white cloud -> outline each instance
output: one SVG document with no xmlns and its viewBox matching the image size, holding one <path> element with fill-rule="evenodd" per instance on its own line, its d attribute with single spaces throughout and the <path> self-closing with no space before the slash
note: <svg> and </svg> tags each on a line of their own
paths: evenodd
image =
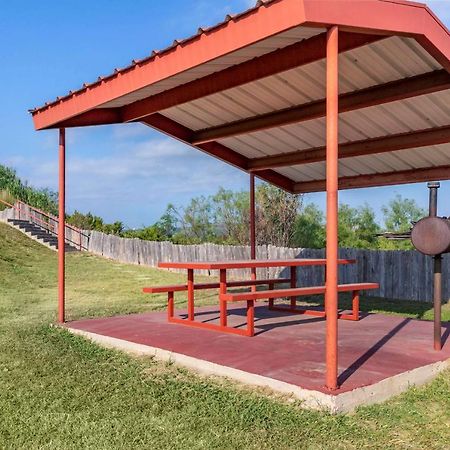
<svg viewBox="0 0 450 450">
<path fill-rule="evenodd" d="M 123 125 L 113 127 L 113 137 L 120 140 L 141 137 L 148 136 L 148 127 L 143 126 L 141 123 L 129 123 L 127 124 L 121 124 Z"/>
<path fill-rule="evenodd" d="M 116 133 L 111 128 L 110 135 L 105 137 L 104 145 L 108 151 L 98 151 L 92 143 L 75 146 L 68 151 L 66 168 L 67 172 L 67 180 L 68 210 L 92 211 L 103 216 L 108 220 L 120 219 L 134 226 L 139 226 L 143 222 L 150 223 L 158 218 L 169 202 L 181 205 L 187 202 L 191 197 L 216 192 L 219 187 L 240 188 L 245 177 L 240 171 L 214 159 L 173 139 L 156 135 L 146 140 L 129 139 L 125 134 L 118 138 Z M 21 174 L 35 186 L 57 189 L 58 169 L 57 153 L 42 155 L 20 161 Z M 141 210 L 145 204 L 145 213 Z"/>
</svg>

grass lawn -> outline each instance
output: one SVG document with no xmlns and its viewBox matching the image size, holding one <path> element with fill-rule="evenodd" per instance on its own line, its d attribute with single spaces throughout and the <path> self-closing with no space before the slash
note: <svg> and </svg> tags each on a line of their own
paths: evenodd
<svg viewBox="0 0 450 450">
<path fill-rule="evenodd" d="M 76 449 L 80 448 L 107 449 L 119 448 L 172 449 L 365 449 L 450 449 L 450 372 L 446 372 L 426 387 L 415 388 L 383 405 L 360 408 L 355 414 L 338 416 L 303 410 L 297 404 L 225 381 L 201 377 L 186 370 L 145 358 L 133 358 L 115 351 L 103 349 L 83 339 L 48 325 L 55 320 L 57 255 L 4 224 L 0 224 L 0 449 Z M 165 295 L 155 299 L 141 294 L 140 287 L 151 283 L 182 282 L 184 276 L 151 269 L 120 264 L 85 254 L 68 254 L 68 320 L 83 317 L 145 311 L 165 306 Z M 431 304 L 364 300 L 363 309 L 431 319 Z M 213 294 L 203 294 L 201 302 L 213 302 Z M 450 320 L 450 306 L 445 305 L 443 319 Z"/>
</svg>

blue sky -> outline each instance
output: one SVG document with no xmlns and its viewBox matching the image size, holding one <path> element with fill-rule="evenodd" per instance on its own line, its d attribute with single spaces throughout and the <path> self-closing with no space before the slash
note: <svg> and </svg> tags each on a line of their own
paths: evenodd
<svg viewBox="0 0 450 450">
<path fill-rule="evenodd" d="M 162 2 L 151 0 L 48 0 L 42 1 L 19 0 L 2 3 L 0 58 L 2 66 L 1 85 L 3 105 L 0 123 L 0 163 L 13 166 L 21 176 L 35 186 L 57 189 L 57 136 L 55 131 L 34 132 L 28 110 L 65 93 L 127 64 L 134 58 L 146 57 L 153 49 L 165 48 L 176 38 L 180 39 L 195 33 L 198 27 L 210 25 L 222 20 L 226 14 L 243 10 L 253 4 L 253 0 L 198 0 L 194 1 L 168 0 Z M 131 227 L 149 224 L 158 219 L 169 202 L 179 205 L 185 204 L 192 196 L 213 194 L 221 186 L 231 189 L 243 189 L 248 187 L 248 176 L 218 161 L 155 132 L 140 124 L 68 130 L 67 141 L 67 197 L 68 210 L 92 211 L 109 221 L 121 220 Z M 424 184 L 346 191 L 341 192 L 340 200 L 355 206 L 368 202 L 377 212 L 396 193 L 415 199 L 424 207 L 427 203 L 427 190 Z M 450 27 L 450 0 L 428 2 L 445 24 Z M 304 200 L 324 205 L 324 194 L 310 194 Z M 445 182 L 441 191 L 441 199 L 449 198 L 450 182 Z M 441 214 L 450 215 L 450 202 L 441 201 Z"/>
</svg>

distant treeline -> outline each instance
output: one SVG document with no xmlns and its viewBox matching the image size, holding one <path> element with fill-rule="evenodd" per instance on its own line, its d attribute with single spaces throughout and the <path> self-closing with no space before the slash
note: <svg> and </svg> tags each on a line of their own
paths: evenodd
<svg viewBox="0 0 450 450">
<path fill-rule="evenodd" d="M 220 188 L 215 195 L 194 197 L 188 205 L 179 207 L 169 204 L 165 212 L 158 221 L 149 226 L 133 230 L 125 229 L 122 223 L 104 224 L 101 218 L 93 215 L 76 212 L 68 219 L 72 224 L 82 228 L 105 232 L 119 236 L 154 241 L 168 241 L 179 244 L 198 244 L 206 242 L 220 244 L 249 245 L 249 194 L 245 191 L 236 192 Z M 293 195 L 267 184 L 259 184 L 256 191 L 256 227 L 258 244 L 268 244 L 280 247 L 325 248 L 325 216 L 315 203 L 305 203 L 305 196 Z M 411 224 L 426 215 L 426 211 L 419 207 L 415 200 L 403 198 L 399 194 L 382 207 L 383 220 L 381 224 L 377 222 L 374 210 L 368 204 L 355 208 L 343 203 L 339 207 L 339 245 L 344 248 L 379 249 L 412 249 L 410 241 L 391 241 L 376 235 L 384 231 L 405 232 L 411 228 Z"/>
<path fill-rule="evenodd" d="M 249 193 L 245 191 L 231 191 L 220 188 L 215 195 L 194 197 L 187 206 L 176 206 L 169 204 L 165 212 L 158 221 L 151 225 L 137 229 L 127 229 L 121 221 L 106 223 L 102 218 L 91 213 L 82 213 L 77 211 L 66 217 L 67 222 L 82 229 L 100 231 L 104 233 L 155 241 L 169 241 L 180 244 L 197 244 L 207 242 L 222 244 L 249 245 Z M 307 203 L 305 196 L 291 194 L 263 182 L 256 187 L 256 219 L 257 243 L 285 247 L 320 248 L 325 247 L 325 218 L 321 210 L 313 203 Z M 398 195 L 382 207 L 383 220 L 381 224 L 377 222 L 375 212 L 368 204 L 355 208 L 345 204 L 339 205 L 339 246 L 347 248 L 380 249 L 411 249 L 410 241 L 389 241 L 376 235 L 382 231 L 404 232 L 410 229 L 411 223 L 426 215 L 426 211 L 419 207 L 414 199 L 405 199 Z M 12 199 L 19 199 L 31 205 L 51 213 L 57 214 L 57 195 L 50 190 L 33 188 L 20 180 L 13 169 L 0 165 L 0 193 Z"/>
</svg>

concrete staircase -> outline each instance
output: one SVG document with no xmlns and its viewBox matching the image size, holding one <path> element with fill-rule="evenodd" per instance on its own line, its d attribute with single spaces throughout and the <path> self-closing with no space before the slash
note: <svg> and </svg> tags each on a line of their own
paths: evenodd
<svg viewBox="0 0 450 450">
<path fill-rule="evenodd" d="M 56 235 L 50 233 L 44 229 L 37 225 L 26 220 L 16 219 L 8 219 L 9 224 L 10 224 L 21 231 L 26 234 L 33 239 L 55 250 L 59 249 L 58 248 L 58 239 Z M 78 249 L 71 245 L 66 242 L 65 247 L 66 252 L 78 251 Z"/>
</svg>

